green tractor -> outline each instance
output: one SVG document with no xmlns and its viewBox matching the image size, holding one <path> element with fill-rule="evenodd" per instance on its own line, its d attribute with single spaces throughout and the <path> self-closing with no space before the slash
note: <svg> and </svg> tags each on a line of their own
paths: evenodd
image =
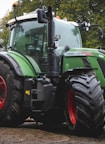
<svg viewBox="0 0 105 144">
<path fill-rule="evenodd" d="M 69 22 L 53 17 L 51 7 L 48 7 L 48 9 L 43 8 L 19 17 L 16 17 L 8 22 L 8 26 L 11 32 L 10 34 L 9 45 L 8 50 L 0 52 L 0 126 L 17 126 L 23 123 L 27 117 L 31 117 L 35 119 L 35 121 L 40 122 L 45 126 L 54 127 L 60 125 L 65 122 L 69 129 L 77 134 L 84 134 L 94 136 L 99 135 L 103 132 L 104 120 L 104 103 L 103 90 L 101 89 L 105 87 L 105 70 L 104 72 L 105 55 L 103 50 L 94 49 L 88 49 L 82 48 L 82 44 L 80 32 L 77 23 L 73 22 Z"/>
</svg>

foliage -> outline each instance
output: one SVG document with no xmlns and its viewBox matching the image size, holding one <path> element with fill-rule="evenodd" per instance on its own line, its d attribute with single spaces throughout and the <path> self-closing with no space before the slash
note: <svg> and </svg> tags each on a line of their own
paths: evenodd
<svg viewBox="0 0 105 144">
<path fill-rule="evenodd" d="M 104 8 L 105 1 L 103 0 L 84 0 L 86 1 L 80 0 L 50 0 L 52 1 L 46 0 L 18 0 L 19 2 L 18 10 L 17 12 L 17 16 L 19 16 L 23 14 L 23 13 L 27 13 L 31 11 L 33 11 L 37 8 L 42 7 L 40 6 L 45 5 L 47 8 L 49 5 L 52 6 L 53 10 L 54 11 L 57 16 L 58 14 L 61 18 L 65 18 L 65 17 L 70 21 L 75 21 L 80 23 L 81 22 L 86 21 L 90 23 L 99 25 L 99 27 L 102 26 L 104 31 L 105 31 L 105 27 L 104 23 L 105 23 L 104 15 L 105 11 L 105 6 Z M 86 32 L 81 29 L 81 33 L 83 38 L 83 43 L 85 47 L 89 47 L 96 48 L 100 46 L 100 45 L 104 47 L 105 47 L 104 42 L 104 40 L 99 41 L 98 36 L 98 27 L 91 27 L 90 31 Z M 4 40 L 4 45 L 6 45 L 7 41 L 8 33 L 4 26 L 3 26 L 5 22 L 13 17 L 13 11 L 9 13 L 9 15 L 4 18 L 3 17 L 2 23 L 3 33 L 0 33 L 0 38 L 1 36 Z"/>
<path fill-rule="evenodd" d="M 6 47 L 8 42 L 9 30 L 7 29 L 5 24 L 6 24 L 9 19 L 9 16 L 7 16 L 3 18 L 1 24 L 0 29 L 1 27 L 0 38 L 4 39 L 3 40 L 0 44 L 4 46 L 5 47 Z"/>
</svg>

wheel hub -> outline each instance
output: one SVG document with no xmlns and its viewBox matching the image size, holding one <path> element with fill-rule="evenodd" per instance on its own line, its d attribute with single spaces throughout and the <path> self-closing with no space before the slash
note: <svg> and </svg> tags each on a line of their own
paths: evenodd
<svg viewBox="0 0 105 144">
<path fill-rule="evenodd" d="M 0 110 L 4 107 L 7 97 L 7 86 L 5 81 L 1 75 L 0 78 Z"/>
<path fill-rule="evenodd" d="M 68 94 L 68 110 L 69 118 L 72 124 L 75 125 L 76 123 L 77 114 L 76 116 L 76 110 L 75 97 L 72 90 L 70 90 Z"/>
</svg>

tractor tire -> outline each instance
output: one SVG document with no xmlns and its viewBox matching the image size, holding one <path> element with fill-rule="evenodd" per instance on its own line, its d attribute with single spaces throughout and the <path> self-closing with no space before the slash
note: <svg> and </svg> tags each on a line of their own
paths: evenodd
<svg viewBox="0 0 105 144">
<path fill-rule="evenodd" d="M 8 64 L 3 60 L 0 60 L 0 126 L 10 126 L 12 127 L 17 126 L 22 123 L 23 123 L 25 119 L 26 119 L 28 115 L 22 107 L 23 101 L 23 95 L 24 95 L 22 78 L 20 78 L 17 76 L 15 74 Z"/>
<path fill-rule="evenodd" d="M 99 135 L 103 132 L 104 120 L 104 100 L 103 93 L 101 89 L 100 84 L 97 80 L 94 74 L 84 74 L 84 75 L 71 77 L 72 78 L 68 77 L 65 81 L 66 81 L 66 89 L 65 91 L 66 95 L 64 100 L 65 104 L 64 114 L 66 119 L 67 124 L 70 130 L 78 135 L 94 136 L 98 136 Z"/>
</svg>

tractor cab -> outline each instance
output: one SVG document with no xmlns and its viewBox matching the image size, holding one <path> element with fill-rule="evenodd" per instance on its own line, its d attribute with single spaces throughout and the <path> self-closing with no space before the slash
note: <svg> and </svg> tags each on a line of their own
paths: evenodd
<svg viewBox="0 0 105 144">
<path fill-rule="evenodd" d="M 18 23 L 13 24 L 11 27 L 11 31 L 9 43 L 9 47 L 13 50 L 17 51 L 23 54 L 23 55 L 27 55 L 30 56 L 36 60 L 36 62 L 38 62 L 38 58 L 39 56 L 39 60 L 45 53 L 45 50 L 47 42 L 47 29 L 45 24 L 38 24 L 37 20 L 35 19 L 29 20 L 31 19 L 24 21 L 18 21 Z"/>
<path fill-rule="evenodd" d="M 13 50 L 23 54 L 23 55 L 32 57 L 36 62 L 39 66 L 42 72 L 46 71 L 47 65 L 47 60 L 48 46 L 49 48 L 48 43 L 49 39 L 51 40 L 53 37 L 53 43 L 52 47 L 54 48 L 58 55 L 61 55 L 65 48 L 65 47 L 72 48 L 82 47 L 81 37 L 79 32 L 77 23 L 71 22 L 69 22 L 56 18 L 53 17 L 53 22 L 54 24 L 51 29 L 53 29 L 52 32 L 51 36 L 49 36 L 48 22 L 44 22 L 42 23 L 38 22 L 37 13 L 37 11 L 35 11 L 13 19 L 8 22 L 8 24 L 11 30 L 9 41 L 9 48 L 11 48 Z"/>
</svg>

